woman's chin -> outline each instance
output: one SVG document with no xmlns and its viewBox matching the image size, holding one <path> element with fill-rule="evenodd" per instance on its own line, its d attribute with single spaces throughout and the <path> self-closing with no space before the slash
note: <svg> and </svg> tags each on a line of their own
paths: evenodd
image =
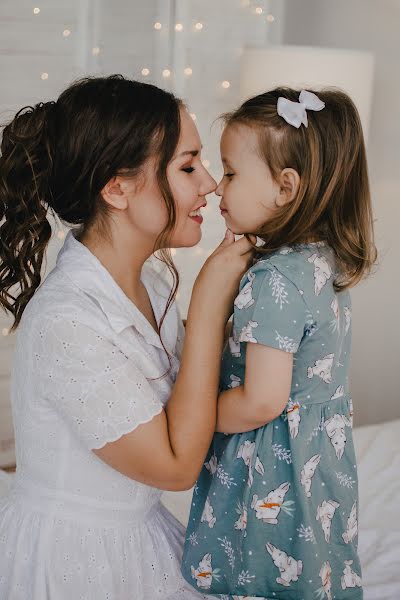
<svg viewBox="0 0 400 600">
<path fill-rule="evenodd" d="M 195 246 L 201 241 L 202 237 L 202 231 L 200 227 L 199 227 L 197 232 L 192 232 L 189 234 L 183 235 L 176 239 L 172 239 L 171 247 L 176 248 L 190 248 Z"/>
</svg>

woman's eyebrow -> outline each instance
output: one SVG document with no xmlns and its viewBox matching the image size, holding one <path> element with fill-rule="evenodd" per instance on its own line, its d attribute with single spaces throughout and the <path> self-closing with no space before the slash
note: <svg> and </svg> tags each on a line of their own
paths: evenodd
<svg viewBox="0 0 400 600">
<path fill-rule="evenodd" d="M 189 155 L 193 157 L 194 157 L 198 156 L 200 152 L 203 148 L 203 145 L 201 145 L 200 150 L 198 149 L 192 150 L 188 150 L 184 151 L 175 157 L 176 158 Z"/>
<path fill-rule="evenodd" d="M 185 151 L 181 153 L 178 155 L 179 157 L 183 156 L 190 155 L 194 157 L 198 155 L 199 154 L 199 150 L 191 150 L 189 151 Z"/>
</svg>

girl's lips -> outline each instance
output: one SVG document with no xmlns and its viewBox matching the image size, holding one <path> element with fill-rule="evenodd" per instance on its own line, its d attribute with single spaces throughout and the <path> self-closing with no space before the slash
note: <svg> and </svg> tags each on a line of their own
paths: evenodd
<svg viewBox="0 0 400 600">
<path fill-rule="evenodd" d="M 228 212 L 226 209 L 221 208 L 220 211 L 221 209 L 221 213 L 222 215 Z"/>
</svg>

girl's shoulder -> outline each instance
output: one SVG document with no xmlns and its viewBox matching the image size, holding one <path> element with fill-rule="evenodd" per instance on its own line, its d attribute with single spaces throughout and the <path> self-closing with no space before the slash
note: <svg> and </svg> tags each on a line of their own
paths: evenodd
<svg viewBox="0 0 400 600">
<path fill-rule="evenodd" d="M 253 265 L 249 270 L 259 278 L 266 276 L 268 273 L 274 272 L 290 281 L 298 289 L 304 291 L 315 289 L 315 283 L 316 279 L 327 282 L 328 280 L 333 282 L 337 275 L 334 254 L 331 248 L 322 242 L 306 244 L 300 244 L 292 246 L 284 246 L 270 254 L 258 254 Z"/>
</svg>

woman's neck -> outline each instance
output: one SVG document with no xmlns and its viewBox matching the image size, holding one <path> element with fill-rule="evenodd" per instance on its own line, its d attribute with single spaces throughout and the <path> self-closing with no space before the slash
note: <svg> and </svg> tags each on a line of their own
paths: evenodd
<svg viewBox="0 0 400 600">
<path fill-rule="evenodd" d="M 116 232 L 110 231 L 108 235 L 101 235 L 92 231 L 84 232 L 76 238 L 91 251 L 91 252 L 107 270 L 128 298 L 135 302 L 139 291 L 142 287 L 141 280 L 141 274 L 144 263 L 151 256 L 153 248 L 153 243 L 140 238 L 132 233 L 121 228 Z"/>
</svg>

